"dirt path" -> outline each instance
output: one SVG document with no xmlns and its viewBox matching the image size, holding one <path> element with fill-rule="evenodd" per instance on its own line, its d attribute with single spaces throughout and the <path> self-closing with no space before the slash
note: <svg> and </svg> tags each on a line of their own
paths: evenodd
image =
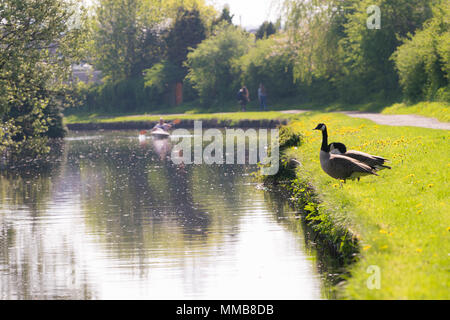
<svg viewBox="0 0 450 320">
<path fill-rule="evenodd" d="M 410 126 L 437 129 L 450 130 L 450 123 L 441 122 L 436 119 L 422 116 L 414 115 L 389 115 L 374 113 L 363 113 L 356 111 L 352 111 L 348 112 L 341 112 L 351 117 L 367 119 L 373 121 L 378 124 L 384 125 L 397 126 Z M 306 110 L 290 110 L 288 111 L 282 111 L 282 113 L 291 114 L 298 114 L 306 112 Z"/>
</svg>

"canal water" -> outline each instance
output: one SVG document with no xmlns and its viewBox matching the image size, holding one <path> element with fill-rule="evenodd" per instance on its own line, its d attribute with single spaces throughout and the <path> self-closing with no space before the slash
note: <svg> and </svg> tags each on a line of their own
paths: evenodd
<svg viewBox="0 0 450 320">
<path fill-rule="evenodd" d="M 48 165 L 38 168 L 23 167 L 0 172 L 0 299 L 320 299 L 329 297 L 317 265 L 316 252 L 305 244 L 304 235 L 293 227 L 292 219 L 296 215 L 285 201 L 259 188 L 251 174 L 257 168 L 247 165 L 174 165 L 169 159 L 172 141 L 147 139 L 140 142 L 135 131 L 87 132 L 70 136 L 52 152 Z"/>
</svg>

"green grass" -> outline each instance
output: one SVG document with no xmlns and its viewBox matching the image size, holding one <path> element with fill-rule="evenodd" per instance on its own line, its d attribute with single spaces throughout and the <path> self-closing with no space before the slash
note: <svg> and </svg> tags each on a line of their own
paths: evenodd
<svg viewBox="0 0 450 320">
<path fill-rule="evenodd" d="M 221 113 L 193 114 L 179 114 L 165 115 L 163 116 L 165 120 L 185 119 L 194 120 L 208 120 L 212 119 L 223 120 L 230 120 L 234 121 L 245 120 L 282 119 L 289 119 L 293 117 L 293 115 L 285 114 L 275 111 L 270 111 L 266 112 L 243 112 Z M 158 121 L 161 115 L 128 115 L 108 116 L 104 116 L 96 114 L 87 115 L 79 114 L 75 114 L 65 117 L 65 124 L 80 123 L 102 123 L 119 122 L 142 121 Z"/>
<path fill-rule="evenodd" d="M 297 120 L 289 124 L 295 131 L 303 134 L 305 138 L 304 144 L 296 150 L 291 150 L 303 164 L 297 174 L 299 178 L 309 181 L 314 187 L 322 202 L 320 206 L 338 223 L 344 223 L 359 239 L 361 250 L 358 262 L 350 266 L 351 276 L 341 293 L 344 298 L 355 299 L 450 299 L 450 273 L 449 255 L 450 251 L 450 193 L 449 176 L 450 166 L 449 141 L 450 135 L 448 131 L 408 127 L 396 127 L 375 125 L 372 121 L 351 118 L 341 114 L 311 113 L 297 116 Z M 321 132 L 311 130 L 320 122 L 326 123 L 329 129 L 330 141 L 342 142 L 352 149 L 364 151 L 391 159 L 392 170 L 381 171 L 379 177 L 373 176 L 361 178 L 360 183 L 349 181 L 341 189 L 338 181 L 331 178 L 322 171 L 319 161 L 319 152 L 321 141 Z M 381 290 L 370 290 L 367 285 L 367 281 L 371 275 L 367 271 L 368 267 L 374 265 L 381 269 Z"/>
<path fill-rule="evenodd" d="M 404 103 L 395 104 L 389 107 L 385 108 L 382 112 L 384 114 L 415 114 L 435 118 L 443 122 L 450 122 L 450 104 L 443 102 L 423 102 L 412 105 L 408 105 Z"/>
</svg>

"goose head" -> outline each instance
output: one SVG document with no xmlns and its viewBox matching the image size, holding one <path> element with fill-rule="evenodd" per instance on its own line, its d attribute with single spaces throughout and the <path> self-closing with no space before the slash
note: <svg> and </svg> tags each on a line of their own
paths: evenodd
<svg viewBox="0 0 450 320">
<path fill-rule="evenodd" d="M 344 154 L 348 151 L 347 150 L 346 146 L 342 143 L 336 142 L 334 142 L 330 144 L 330 153 L 337 154 Z"/>
<path fill-rule="evenodd" d="M 321 123 L 316 126 L 317 127 L 312 130 L 319 130 L 323 132 L 324 131 L 326 131 L 326 125 L 322 123 Z"/>
</svg>

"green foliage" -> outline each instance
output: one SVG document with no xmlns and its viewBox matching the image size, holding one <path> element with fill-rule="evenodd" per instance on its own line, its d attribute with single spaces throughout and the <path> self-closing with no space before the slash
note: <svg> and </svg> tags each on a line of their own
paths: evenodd
<svg viewBox="0 0 450 320">
<path fill-rule="evenodd" d="M 390 58 L 400 44 L 399 38 L 403 37 L 421 27 L 424 21 L 431 16 L 430 0 L 397 1 L 383 0 L 374 1 L 368 0 L 357 1 L 353 0 L 329 0 L 325 1 L 317 0 L 307 1 L 293 0 L 286 3 L 287 19 L 286 28 L 291 40 L 291 45 L 296 53 L 294 72 L 295 78 L 307 84 L 317 81 L 330 88 L 326 83 L 330 83 L 340 101 L 348 103 L 359 103 L 371 99 L 388 101 L 396 98 L 399 94 L 398 78 L 393 62 Z M 368 29 L 367 24 L 368 17 L 367 8 L 372 5 L 378 5 L 381 11 L 381 29 Z"/>
<path fill-rule="evenodd" d="M 160 23 L 162 18 L 157 11 L 157 8 L 152 8 L 149 4 L 157 1 L 127 0 L 101 0 L 96 8 L 95 20 L 93 24 L 93 51 L 94 63 L 97 69 L 102 71 L 102 74 L 113 82 L 119 80 L 135 77 L 141 73 L 144 69 L 150 67 L 163 54 L 164 44 L 162 40 L 158 35 L 158 23 Z"/>
<path fill-rule="evenodd" d="M 279 150 L 282 152 L 287 149 L 293 147 L 297 147 L 301 145 L 302 141 L 302 136 L 294 131 L 290 126 L 283 126 L 279 128 Z"/>
<path fill-rule="evenodd" d="M 149 111 L 164 104 L 164 99 L 163 92 L 156 87 L 149 87 L 145 85 L 145 80 L 140 77 L 135 78 L 125 79 L 113 82 L 108 82 L 100 85 L 96 85 L 87 87 L 83 86 L 79 88 L 78 95 L 84 97 L 79 111 L 90 112 L 98 112 L 115 114 L 120 113 L 131 113 L 141 111 Z M 69 112 L 76 112 L 78 108 L 73 108 Z"/>
<path fill-rule="evenodd" d="M 300 209 L 306 222 L 317 235 L 318 239 L 329 247 L 342 266 L 347 266 L 351 263 L 356 261 L 355 255 L 359 250 L 358 242 L 355 235 L 350 232 L 348 226 L 337 217 L 332 215 L 328 209 L 322 204 L 319 196 L 312 186 L 304 179 L 297 176 L 291 179 L 288 189 L 293 199 L 295 199 L 295 206 Z"/>
<path fill-rule="evenodd" d="M 344 62 L 343 75 L 337 79 L 340 90 L 344 92 L 343 97 L 348 102 L 355 98 L 361 101 L 365 98 L 390 100 L 399 94 L 398 79 L 393 62 L 390 58 L 400 44 L 399 38 L 403 37 L 421 27 L 424 21 L 431 16 L 430 0 L 401 0 L 397 1 L 383 0 L 374 1 L 365 0 L 354 3 L 352 7 L 353 12 L 347 16 L 348 21 L 344 25 L 345 37 L 338 42 L 342 49 Z M 372 5 L 377 5 L 381 11 L 381 24 L 380 29 L 369 29 L 366 24 L 369 16 L 366 9 Z M 345 90 L 345 88 L 351 88 L 356 84 L 356 90 Z"/>
<path fill-rule="evenodd" d="M 252 40 L 251 36 L 237 27 L 223 23 L 215 30 L 214 35 L 200 43 L 196 49 L 189 53 L 186 65 L 189 69 L 188 78 L 192 83 L 195 89 L 198 90 L 199 96 L 203 104 L 217 104 L 234 98 L 238 89 L 240 76 L 237 64 L 238 59 L 248 51 Z"/>
<path fill-rule="evenodd" d="M 268 38 L 269 37 L 277 32 L 275 25 L 271 22 L 265 21 L 258 29 L 256 33 L 256 37 L 257 39 L 261 39 Z"/>
<path fill-rule="evenodd" d="M 183 64 L 187 57 L 189 49 L 195 49 L 199 43 L 206 38 L 206 28 L 201 18 L 199 11 L 195 9 L 191 10 L 187 10 L 181 7 L 180 6 L 175 22 L 169 31 L 166 39 L 167 49 L 167 60 L 182 70 L 175 80 L 178 81 L 182 81 L 186 75 L 187 72 L 184 67 Z"/>
<path fill-rule="evenodd" d="M 146 71 L 144 79 L 145 79 L 145 86 L 155 89 L 159 94 L 163 94 L 167 89 L 170 83 L 177 81 L 180 77 L 183 78 L 183 71 L 181 68 L 166 60 L 164 60 L 154 65 L 154 66 Z"/>
<path fill-rule="evenodd" d="M 116 113 L 140 110 L 150 110 L 156 105 L 166 105 L 174 99 L 174 86 L 176 82 L 184 82 L 183 90 L 187 99 L 194 99 L 196 95 L 188 81 L 184 81 L 187 71 L 184 65 L 188 51 L 205 38 L 216 13 L 212 6 L 206 5 L 204 0 L 170 0 L 166 1 L 152 0 L 101 0 L 96 8 L 96 13 L 92 20 L 93 35 L 92 39 L 91 54 L 96 68 L 102 71 L 106 85 L 84 88 L 78 91 L 79 97 L 85 99 L 83 104 L 87 109 L 101 111 L 109 110 Z M 123 92 L 122 88 L 130 89 L 129 93 Z M 135 103 L 127 107 L 127 103 Z M 108 94 L 114 95 L 108 98 Z"/>
<path fill-rule="evenodd" d="M 298 88 L 294 82 L 293 73 L 293 67 L 292 56 L 286 48 L 287 44 L 284 38 L 270 38 L 272 39 L 258 40 L 255 45 L 251 47 L 247 53 L 240 58 L 238 63 L 242 73 L 241 78 L 241 82 L 246 85 L 250 92 L 256 93 L 260 83 L 263 83 L 268 93 L 271 98 L 277 98 L 295 95 Z"/>
<path fill-rule="evenodd" d="M 235 15 L 231 15 L 229 6 L 227 5 L 226 4 L 222 10 L 221 15 L 213 21 L 212 26 L 215 27 L 218 25 L 219 25 L 224 22 L 231 25 L 232 24 L 232 20 L 234 16 Z"/>
<path fill-rule="evenodd" d="M 47 137 L 61 137 L 64 133 L 62 126 L 62 117 L 59 109 L 70 101 L 64 83 L 68 78 L 71 64 L 79 60 L 83 52 L 86 35 L 84 22 L 85 14 L 83 8 L 77 6 L 77 2 L 56 0 L 28 1 L 9 0 L 0 2 L 1 21 L 0 26 L 0 100 L 1 107 L 0 114 L 3 121 L 3 127 L 0 139 L 3 148 L 7 146 L 9 153 L 13 159 L 23 159 L 27 157 L 33 157 L 48 152 Z"/>
<path fill-rule="evenodd" d="M 308 1 L 292 0 L 294 1 L 286 1 L 286 14 L 287 18 L 286 29 L 290 41 L 288 46 L 292 49 L 294 56 L 294 73 L 295 79 L 308 84 L 318 78 L 332 79 L 340 69 L 341 65 L 338 44 L 344 35 L 342 29 L 346 19 L 344 12 L 349 5 L 349 1 L 335 1 L 331 0 L 327 1 L 327 5 L 323 5 L 323 1 L 318 0 Z"/>
<path fill-rule="evenodd" d="M 435 6 L 433 12 L 433 18 L 426 22 L 424 28 L 408 39 L 400 46 L 394 56 L 394 60 L 399 73 L 400 81 L 406 99 L 413 102 L 424 100 L 438 100 L 450 102 L 450 86 L 449 82 L 450 68 L 450 29 L 449 27 L 450 5 L 447 1 L 443 3 Z"/>
</svg>

